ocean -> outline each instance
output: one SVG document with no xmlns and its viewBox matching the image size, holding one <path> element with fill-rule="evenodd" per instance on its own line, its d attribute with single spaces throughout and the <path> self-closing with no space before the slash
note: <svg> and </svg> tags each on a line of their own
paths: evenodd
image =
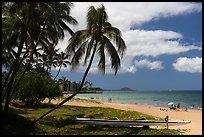
<svg viewBox="0 0 204 137">
<path fill-rule="evenodd" d="M 93 98 L 97 100 L 106 101 L 110 98 L 112 99 L 112 102 L 125 103 L 138 104 L 142 104 L 159 106 L 168 107 L 168 103 L 170 102 L 174 102 L 175 105 L 180 104 L 181 109 L 182 108 L 186 108 L 201 109 L 202 111 L 202 91 L 192 91 L 188 90 L 190 91 L 104 91 L 101 93 L 94 93 L 82 94 L 78 94 L 77 97 L 80 97 Z"/>
</svg>

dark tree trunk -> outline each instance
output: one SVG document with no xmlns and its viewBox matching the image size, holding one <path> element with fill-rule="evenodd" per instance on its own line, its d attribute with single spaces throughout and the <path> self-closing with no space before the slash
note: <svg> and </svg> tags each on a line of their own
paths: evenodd
<svg viewBox="0 0 204 137">
<path fill-rule="evenodd" d="M 18 80 L 14 86 L 14 87 L 11 93 L 10 98 L 11 99 L 15 92 L 20 82 L 28 68 L 31 63 L 31 62 L 33 58 L 33 53 L 31 53 L 31 56 L 29 61 L 26 65 L 21 75 Z"/>
<path fill-rule="evenodd" d="M 2 104 L 6 96 L 7 92 L 5 89 L 5 92 L 3 92 L 6 85 L 8 81 L 10 75 L 12 75 L 12 72 L 14 68 L 15 64 L 12 64 L 12 65 L 7 76 L 5 81 L 2 87 L 2 93 L 4 94 L 2 100 Z M 25 58 L 28 51 L 28 49 L 21 59 L 18 64 L 20 64 L 17 66 L 20 66 Z"/>
<path fill-rule="evenodd" d="M 7 93 L 6 97 L 6 101 L 4 109 L 5 114 L 6 113 L 8 112 L 8 108 L 10 103 L 10 101 L 13 95 L 14 94 L 17 87 L 20 81 L 24 75 L 31 62 L 33 58 L 34 50 L 32 50 L 31 55 L 29 62 L 24 69 L 23 72 L 17 82 L 13 89 L 12 88 L 13 83 L 14 81 L 14 77 L 18 70 L 20 68 L 20 64 L 17 64 L 15 66 L 15 62 L 14 65 L 14 69 L 12 75 L 10 76 L 14 76 L 12 77 L 11 77 L 11 81 L 9 82 L 8 89 L 5 93 Z M 45 29 L 45 25 L 46 25 L 45 23 L 38 37 L 36 44 L 34 46 L 34 42 L 32 43 L 33 48 L 36 48 L 40 40 L 40 38 L 44 29 Z M 20 46 L 18 52 L 20 49 L 19 56 L 17 53 L 16 63 L 18 63 L 19 57 L 20 59 L 20 54 L 22 53 L 23 45 L 24 41 Z"/>
<path fill-rule="evenodd" d="M 55 80 L 59 74 L 60 70 L 61 70 L 62 64 L 61 64 L 57 74 L 54 79 Z"/>
<path fill-rule="evenodd" d="M 91 67 L 94 57 L 96 50 L 97 42 L 94 46 L 93 52 L 88 66 L 84 74 L 81 84 L 79 88 L 80 89 L 76 91 L 78 92 L 76 92 L 64 100 L 53 108 L 51 109 L 47 112 L 35 120 L 33 121 L 33 125 L 34 124 L 50 113 L 58 108 L 66 102 L 73 98 L 73 97 L 79 93 L 82 88 L 85 81 L 87 75 Z"/>
<path fill-rule="evenodd" d="M 20 56 L 21 53 L 23 48 L 23 42 L 20 43 L 22 44 L 20 44 L 16 58 L 14 62 L 14 67 L 13 71 L 11 75 L 11 79 L 8 84 L 8 86 L 5 90 L 6 102 L 4 108 L 4 113 L 7 113 L 8 111 L 8 109 L 10 101 L 10 95 L 12 91 L 12 87 L 13 85 L 14 79 L 18 71 L 20 66 L 19 65 L 18 63 Z"/>
<path fill-rule="evenodd" d="M 70 87 L 71 83 L 72 82 L 68 81 L 68 91 L 70 91 Z"/>
</svg>

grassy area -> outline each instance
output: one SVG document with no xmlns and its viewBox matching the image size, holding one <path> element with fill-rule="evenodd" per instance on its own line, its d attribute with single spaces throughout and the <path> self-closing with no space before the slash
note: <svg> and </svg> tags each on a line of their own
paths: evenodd
<svg viewBox="0 0 204 137">
<path fill-rule="evenodd" d="M 46 134 L 53 135 L 177 135 L 179 134 L 177 130 L 161 129 L 155 129 L 139 127 L 126 127 L 100 126 L 96 126 L 84 124 L 80 124 L 75 122 L 75 117 L 88 117 L 95 118 L 108 119 L 116 117 L 120 119 L 134 119 L 146 117 L 148 119 L 156 120 L 160 120 L 160 118 L 155 117 L 135 112 L 136 111 L 127 111 L 114 109 L 110 108 L 92 107 L 68 106 L 62 106 L 38 122 L 34 125 L 31 125 L 31 121 L 35 119 L 44 113 L 48 110 L 54 106 L 51 104 L 44 104 L 40 107 L 36 108 L 25 108 L 24 106 L 20 105 L 11 106 L 9 110 L 9 115 L 6 116 L 2 115 L 2 134 L 8 134 L 33 135 L 48 135 Z"/>
</svg>

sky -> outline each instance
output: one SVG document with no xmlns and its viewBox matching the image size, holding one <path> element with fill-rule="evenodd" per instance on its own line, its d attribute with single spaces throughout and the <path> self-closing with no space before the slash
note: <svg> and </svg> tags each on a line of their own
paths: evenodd
<svg viewBox="0 0 204 137">
<path fill-rule="evenodd" d="M 123 57 L 121 60 L 121 67 L 118 71 L 117 75 L 114 75 L 109 58 L 106 58 L 106 72 L 104 76 L 99 70 L 97 66 L 99 57 L 96 55 L 86 80 L 92 82 L 94 87 L 99 87 L 105 89 L 119 89 L 124 87 L 128 87 L 137 90 L 202 90 L 202 3 L 178 2 L 97 2 L 73 2 L 73 6 L 71 9 L 71 15 L 79 22 L 77 26 L 69 26 L 75 31 L 87 28 L 86 27 L 86 15 L 89 7 L 92 6 L 98 7 L 102 4 L 104 5 L 109 18 L 109 22 L 114 26 L 121 30 L 123 38 L 126 44 L 127 48 Z M 76 71 L 70 71 L 70 67 L 66 68 L 63 68 L 58 77 L 59 79 L 63 76 L 72 81 L 80 82 L 86 68 L 81 64 Z M 70 36 L 71 35 L 67 34 L 65 39 L 59 42 L 58 46 L 62 51 L 67 47 Z M 58 68 L 53 68 L 51 74 L 55 76 Z"/>
</svg>

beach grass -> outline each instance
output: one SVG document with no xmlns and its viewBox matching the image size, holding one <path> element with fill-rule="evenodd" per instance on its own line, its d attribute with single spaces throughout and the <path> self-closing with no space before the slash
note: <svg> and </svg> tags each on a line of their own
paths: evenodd
<svg viewBox="0 0 204 137">
<path fill-rule="evenodd" d="M 34 125 L 31 124 L 31 121 L 37 118 L 44 113 L 50 109 L 54 105 L 52 104 L 44 103 L 41 107 L 35 108 L 26 108 L 21 105 L 17 105 L 9 107 L 9 115 L 5 116 L 3 114 L 2 123 L 2 134 L 13 135 L 177 135 L 179 134 L 177 130 L 167 129 L 157 129 L 138 127 L 125 127 L 103 126 L 96 126 L 85 124 L 80 124 L 75 122 L 75 117 L 88 117 L 93 118 L 108 119 L 116 117 L 120 119 L 136 119 L 145 117 L 152 120 L 161 120 L 161 118 L 154 117 L 149 115 L 147 115 L 133 111 L 128 111 L 115 109 L 111 108 L 91 107 L 72 106 L 64 105 L 59 108 L 38 122 Z"/>
</svg>

